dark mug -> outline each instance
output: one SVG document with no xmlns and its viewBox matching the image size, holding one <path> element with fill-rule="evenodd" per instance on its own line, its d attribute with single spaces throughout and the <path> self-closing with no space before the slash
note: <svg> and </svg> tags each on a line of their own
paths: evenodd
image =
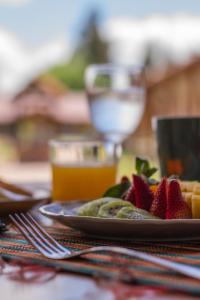
<svg viewBox="0 0 200 300">
<path fill-rule="evenodd" d="M 187 180 L 200 180 L 200 117 L 163 117 L 155 119 L 156 132 L 158 149 L 158 154 L 160 162 L 161 171 L 161 175 L 164 176 L 178 175 L 180 179 Z"/>
</svg>

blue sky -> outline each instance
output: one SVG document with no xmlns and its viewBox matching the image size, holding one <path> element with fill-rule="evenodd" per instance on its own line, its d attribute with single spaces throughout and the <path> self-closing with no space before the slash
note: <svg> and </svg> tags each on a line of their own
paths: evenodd
<svg viewBox="0 0 200 300">
<path fill-rule="evenodd" d="M 5 4 L 7 0 L 0 0 L 0 27 L 4 28 L 11 32 L 13 32 L 27 44 L 34 46 L 60 36 L 68 36 L 73 43 L 73 38 L 76 38 L 89 11 L 93 7 L 98 7 L 102 14 L 103 19 L 105 20 L 111 17 L 117 17 L 121 16 L 126 17 L 138 17 L 145 16 L 157 13 L 170 14 L 178 12 L 182 12 L 196 14 L 200 14 L 200 1 L 196 0 L 129 0 L 104 0 L 96 0 L 92 1 L 86 0 L 27 0 L 20 4 Z M 12 2 L 11 0 L 7 2 Z"/>
<path fill-rule="evenodd" d="M 110 50 L 112 61 L 119 63 L 142 63 L 146 44 L 150 41 L 156 42 L 169 52 L 172 58 L 178 62 L 185 61 L 194 55 L 200 55 L 200 0 L 0 0 L 0 63 L 1 67 L 0 78 L 0 95 L 12 95 L 20 91 L 29 82 L 50 67 L 69 59 L 74 50 L 83 26 L 90 11 L 95 8 L 99 9 L 102 16 L 101 20 L 104 25 L 104 35 L 110 43 Z M 149 20 L 145 19 L 141 20 L 138 18 L 153 15 L 155 16 Z M 117 17 L 132 18 L 132 20 L 123 19 L 112 19 Z M 164 15 L 173 15 L 169 17 L 158 16 L 158 14 Z M 175 15 L 178 13 L 185 13 L 186 15 Z M 159 62 L 157 55 L 155 60 Z M 197 18 L 192 16 L 197 15 Z"/>
</svg>

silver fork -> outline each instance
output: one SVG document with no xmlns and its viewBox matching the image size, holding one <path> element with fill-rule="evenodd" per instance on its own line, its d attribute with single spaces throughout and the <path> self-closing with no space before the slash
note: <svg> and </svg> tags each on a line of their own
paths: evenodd
<svg viewBox="0 0 200 300">
<path fill-rule="evenodd" d="M 60 244 L 48 234 L 34 218 L 28 213 L 27 214 L 19 213 L 21 214 L 8 215 L 14 224 L 30 243 L 41 253 L 46 257 L 52 259 L 68 259 L 81 256 L 85 254 L 104 251 L 128 256 L 144 260 L 167 268 L 175 271 L 181 274 L 198 279 L 200 280 L 200 269 L 183 264 L 174 262 L 149 254 L 142 252 L 121 247 L 109 246 L 101 246 L 91 247 L 87 249 L 78 251 L 72 252 L 68 249 L 64 247 Z"/>
</svg>

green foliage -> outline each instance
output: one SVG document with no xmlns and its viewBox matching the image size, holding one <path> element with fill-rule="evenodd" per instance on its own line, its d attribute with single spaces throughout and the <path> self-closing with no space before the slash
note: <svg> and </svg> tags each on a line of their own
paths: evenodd
<svg viewBox="0 0 200 300">
<path fill-rule="evenodd" d="M 131 184 L 128 178 L 124 177 L 123 177 L 120 183 L 115 185 L 111 187 L 104 193 L 103 197 L 120 198 L 124 197 L 123 196 L 127 191 L 131 185 Z"/>
<path fill-rule="evenodd" d="M 95 80 L 95 84 L 99 87 L 105 88 L 105 87 L 109 88 L 111 85 L 111 79 L 110 75 L 104 74 L 100 75 L 102 76 L 97 76 Z"/>
<path fill-rule="evenodd" d="M 155 179 L 151 178 L 157 171 L 158 169 L 154 167 L 150 167 L 150 164 L 148 160 L 137 157 L 136 158 L 135 167 L 137 172 L 138 173 L 136 174 L 141 176 L 151 185 L 157 184 L 157 181 Z"/>
<path fill-rule="evenodd" d="M 56 78 L 58 80 L 62 82 L 66 87 L 77 90 L 80 90 L 84 88 L 84 71 L 86 67 L 86 64 L 81 55 L 77 55 L 72 58 L 72 60 L 67 64 L 68 63 L 65 64 L 56 66 L 49 71 L 49 74 Z"/>
<path fill-rule="evenodd" d="M 157 181 L 155 179 L 151 178 L 152 175 L 157 172 L 157 168 L 153 167 L 150 167 L 150 164 L 148 160 L 142 158 L 136 157 L 135 160 L 135 170 L 134 169 L 132 173 L 134 173 L 134 171 L 136 171 L 136 174 L 143 177 L 148 183 L 148 184 L 152 185 L 157 184 Z M 123 194 L 124 196 L 130 187 L 131 186 L 131 182 L 130 181 L 126 176 L 122 177 L 122 178 L 120 183 L 110 187 L 104 194 L 103 197 L 110 197 L 119 198 L 123 198 Z"/>
<path fill-rule="evenodd" d="M 82 32 L 82 36 L 80 44 L 77 50 L 77 52 L 82 54 L 87 64 L 96 63 L 106 63 L 108 60 L 108 47 L 107 43 L 103 40 L 99 33 L 98 27 L 99 19 L 99 15 L 97 11 L 93 11 L 90 15 L 87 22 L 85 27 Z"/>
<path fill-rule="evenodd" d="M 157 168 L 153 167 L 151 168 L 148 160 L 137 157 L 136 158 L 136 170 L 138 175 L 143 175 L 147 177 L 148 178 L 152 176 L 156 171 L 157 173 Z"/>
<path fill-rule="evenodd" d="M 82 32 L 80 42 L 74 54 L 69 62 L 61 65 L 58 65 L 51 69 L 48 73 L 63 83 L 67 87 L 72 89 L 79 90 L 84 88 L 84 73 L 85 69 L 89 64 L 98 63 L 104 63 L 108 62 L 108 45 L 101 37 L 98 30 L 98 21 L 99 17 L 97 12 L 92 12 L 90 15 Z"/>
</svg>

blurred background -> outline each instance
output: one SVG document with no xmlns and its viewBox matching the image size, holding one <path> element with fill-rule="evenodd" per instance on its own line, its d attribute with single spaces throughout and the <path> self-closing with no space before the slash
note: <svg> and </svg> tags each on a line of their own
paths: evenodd
<svg viewBox="0 0 200 300">
<path fill-rule="evenodd" d="M 47 141 L 52 137 L 68 133 L 93 133 L 86 96 L 84 89 L 84 70 L 89 64 L 110 62 L 124 65 L 137 64 L 144 64 L 146 69 L 147 87 L 147 100 L 143 116 L 137 129 L 124 143 L 125 154 L 121 163 L 121 173 L 128 172 L 132 166 L 129 162 L 133 155 L 145 156 L 156 162 L 157 158 L 155 138 L 151 120 L 153 116 L 172 115 L 200 115 L 200 2 L 195 0 L 171 0 L 167 1 L 151 0 L 96 1 L 80 0 L 0 0 L 0 176 L 13 181 L 45 181 L 50 178 Z"/>
</svg>

